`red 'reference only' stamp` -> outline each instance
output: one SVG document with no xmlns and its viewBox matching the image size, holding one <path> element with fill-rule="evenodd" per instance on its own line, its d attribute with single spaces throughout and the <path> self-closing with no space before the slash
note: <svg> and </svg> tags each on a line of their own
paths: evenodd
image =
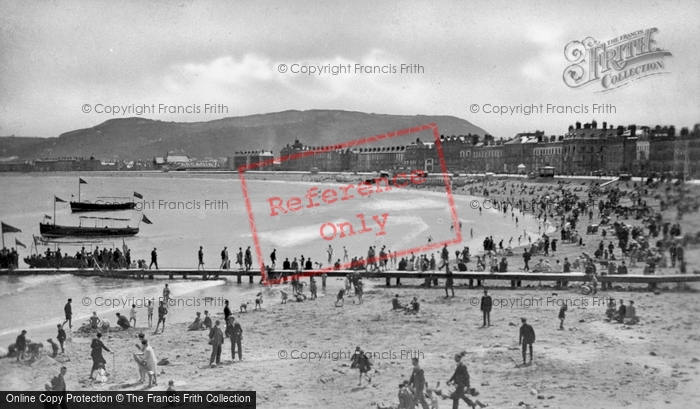
<svg viewBox="0 0 700 409">
<path fill-rule="evenodd" d="M 260 230 L 261 220 L 278 222 L 285 218 L 299 217 L 306 211 L 310 219 L 303 219 L 311 224 L 305 228 L 303 236 L 317 246 L 321 243 L 331 248 L 331 244 L 344 243 L 351 239 L 361 240 L 363 245 L 378 240 L 383 241 L 392 222 L 392 210 L 380 205 L 374 205 L 366 200 L 373 195 L 377 197 L 392 191 L 404 191 L 425 185 L 430 176 L 432 183 L 445 188 L 447 199 L 447 218 L 451 219 L 452 226 L 459 224 L 451 186 L 437 125 L 432 123 L 410 128 L 381 134 L 320 148 L 302 151 L 294 154 L 249 164 L 237 168 L 247 213 L 258 268 L 266 285 L 277 284 L 282 280 L 273 276 L 281 271 L 282 262 L 278 262 L 271 275 L 268 270 L 270 263 L 265 263 L 265 256 L 272 249 L 263 248 L 260 236 L 274 237 L 276 228 Z M 325 186 L 310 185 L 300 185 L 296 194 L 290 195 L 270 193 L 253 195 L 245 176 L 246 172 L 259 170 L 277 163 L 282 163 L 337 150 L 360 148 L 387 139 L 403 137 L 407 139 L 419 133 L 432 131 L 440 172 L 430 175 L 417 164 L 415 169 L 398 169 L 391 175 L 385 174 L 366 180 L 338 184 L 318 183 Z M 454 236 L 432 242 L 432 236 L 426 245 L 416 245 L 390 249 L 390 256 L 397 258 L 439 249 L 444 246 L 461 243 L 462 239 L 461 229 L 454 228 Z M 303 265 L 298 269 L 287 271 L 287 279 L 292 279 L 313 276 L 336 270 L 349 270 L 357 265 L 348 259 L 344 244 L 345 255 L 339 255 L 334 267 L 330 250 L 328 264 L 320 268 L 305 269 Z M 316 220 L 325 210 L 336 210 L 344 206 L 347 218 L 336 215 L 336 220 Z M 375 265 L 380 262 L 378 254 L 362 261 L 368 265 Z M 375 214 L 366 214 L 357 210 L 362 208 L 379 209 Z M 418 205 L 408 211 L 420 212 Z M 340 244 L 335 247 L 340 251 Z"/>
</svg>

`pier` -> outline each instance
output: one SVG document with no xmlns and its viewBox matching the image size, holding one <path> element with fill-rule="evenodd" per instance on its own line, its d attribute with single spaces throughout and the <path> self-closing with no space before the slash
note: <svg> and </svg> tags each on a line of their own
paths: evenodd
<svg viewBox="0 0 700 409">
<path fill-rule="evenodd" d="M 78 276 L 132 279 L 155 279 L 156 276 L 161 277 L 189 279 L 194 278 L 217 279 L 235 277 L 238 284 L 242 283 L 245 277 L 249 283 L 253 283 L 255 277 L 261 277 L 260 271 L 225 270 L 169 269 L 150 270 L 138 269 L 98 270 L 92 269 L 58 268 L 45 269 L 6 269 L 0 270 L 0 276 L 19 276 L 69 274 Z M 587 282 L 591 280 L 583 273 L 579 272 L 555 274 L 551 273 L 538 273 L 516 272 L 499 273 L 479 272 L 453 272 L 451 275 L 457 288 L 458 281 L 470 280 L 493 281 L 491 280 L 534 282 Z M 650 275 L 628 274 L 626 275 L 598 275 L 598 282 L 604 287 L 601 283 L 620 284 L 648 284 L 652 287 L 665 283 L 679 283 L 700 282 L 700 275 L 690 274 L 660 275 Z M 432 281 L 433 279 L 444 280 L 448 277 L 444 272 L 425 272 L 389 270 L 391 271 L 374 272 L 360 271 L 360 276 L 364 278 L 386 279 L 388 285 L 391 279 Z M 315 274 L 313 270 L 305 270 L 300 273 L 306 278 L 311 275 L 318 275 L 324 273 L 329 277 L 343 277 L 356 272 L 351 270 L 343 270 L 321 271 Z M 271 279 L 281 278 L 285 281 L 295 275 L 291 270 L 272 271 Z"/>
</svg>

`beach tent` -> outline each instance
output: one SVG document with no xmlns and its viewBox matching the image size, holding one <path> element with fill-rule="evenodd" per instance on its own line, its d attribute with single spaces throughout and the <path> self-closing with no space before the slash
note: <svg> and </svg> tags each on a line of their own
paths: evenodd
<svg viewBox="0 0 700 409">
<path fill-rule="evenodd" d="M 518 173 L 523 174 L 525 173 L 526 167 L 524 164 L 520 164 L 517 166 L 518 172 Z"/>
</svg>

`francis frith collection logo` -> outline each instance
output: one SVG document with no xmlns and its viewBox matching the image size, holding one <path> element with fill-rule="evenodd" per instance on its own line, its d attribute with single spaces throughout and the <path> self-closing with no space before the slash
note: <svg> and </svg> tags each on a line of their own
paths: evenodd
<svg viewBox="0 0 700 409">
<path fill-rule="evenodd" d="M 670 52 L 659 48 L 655 40 L 655 35 L 659 32 L 655 27 L 644 30 L 640 30 L 614 38 L 605 42 L 598 41 L 591 37 L 585 39 L 581 41 L 573 41 L 566 45 L 564 52 L 566 59 L 573 64 L 566 68 L 563 75 L 563 79 L 566 85 L 572 88 L 579 88 L 594 83 L 600 83 L 602 89 L 596 92 L 604 92 L 619 88 L 641 78 L 667 73 L 664 57 L 673 56 Z"/>
</svg>

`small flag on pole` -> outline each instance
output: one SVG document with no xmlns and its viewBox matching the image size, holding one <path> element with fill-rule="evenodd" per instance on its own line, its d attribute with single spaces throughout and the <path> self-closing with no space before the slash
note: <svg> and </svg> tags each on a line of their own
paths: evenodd
<svg viewBox="0 0 700 409">
<path fill-rule="evenodd" d="M 34 244 L 35 246 L 39 246 L 41 241 L 40 239 L 33 235 Z"/>
<path fill-rule="evenodd" d="M 152 222 L 144 215 L 142 215 L 142 222 L 146 223 L 147 224 L 152 224 Z"/>
<path fill-rule="evenodd" d="M 53 218 L 50 216 L 45 214 L 44 217 L 46 219 L 52 220 L 51 219 Z"/>
<path fill-rule="evenodd" d="M 66 201 L 62 199 L 57 197 L 56 195 L 55 198 L 55 202 L 58 203 L 62 202 L 65 203 Z"/>
<path fill-rule="evenodd" d="M 135 193 L 133 195 L 138 198 L 141 199 L 143 199 L 143 196 L 137 192 L 133 192 Z"/>
<path fill-rule="evenodd" d="M 21 232 L 21 230 L 6 224 L 3 221 L 1 224 L 1 230 L 2 234 L 9 233 Z"/>
<path fill-rule="evenodd" d="M 26 249 L 26 246 L 18 240 L 16 238 L 15 240 L 16 244 L 16 248 L 18 246 L 20 246 Z"/>
<path fill-rule="evenodd" d="M 81 178 L 79 178 L 79 184 L 87 184 L 87 182 Z"/>
</svg>

